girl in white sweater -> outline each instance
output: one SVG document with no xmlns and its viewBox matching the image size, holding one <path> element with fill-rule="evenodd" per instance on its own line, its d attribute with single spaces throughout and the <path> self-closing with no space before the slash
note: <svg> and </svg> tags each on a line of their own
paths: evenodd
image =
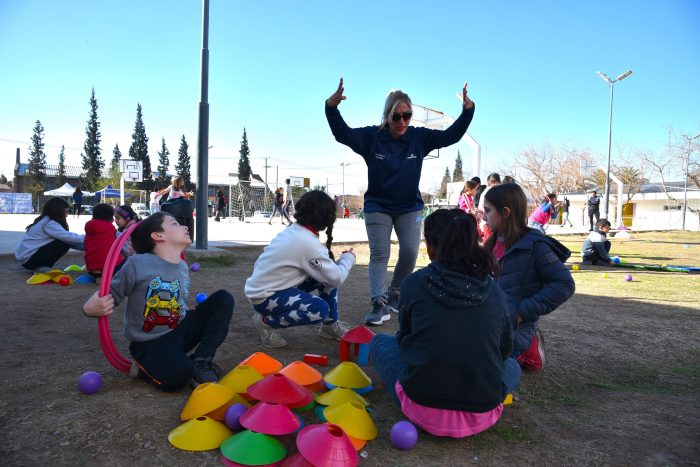
<svg viewBox="0 0 700 467">
<path fill-rule="evenodd" d="M 302 196 L 295 205 L 296 222 L 276 236 L 257 259 L 252 276 L 246 280 L 245 293 L 255 310 L 253 318 L 261 337 L 262 344 L 268 347 L 284 347 L 287 343 L 277 329 L 296 326 L 321 323 L 319 333 L 321 337 L 339 340 L 343 333 L 349 329 L 348 324 L 339 321 L 337 306 L 338 288 L 346 279 L 356 259 L 352 249 L 342 253 L 336 263 L 331 249 L 332 239 L 332 228 L 336 218 L 336 208 L 332 199 L 322 191 L 311 191 Z M 325 246 L 319 242 L 319 233 L 322 229 L 326 231 L 327 241 Z"/>
</svg>

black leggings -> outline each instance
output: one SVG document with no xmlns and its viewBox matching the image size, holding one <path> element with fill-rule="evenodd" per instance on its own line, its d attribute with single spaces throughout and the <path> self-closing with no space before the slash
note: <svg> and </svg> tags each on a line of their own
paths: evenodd
<svg viewBox="0 0 700 467">
<path fill-rule="evenodd" d="M 227 336 L 234 305 L 234 297 L 226 290 L 218 290 L 192 310 L 188 310 L 186 317 L 174 330 L 154 340 L 131 343 L 129 349 L 141 368 L 143 378 L 154 384 L 160 389 L 166 391 L 176 391 L 186 386 L 191 380 L 193 369 L 192 360 L 197 357 L 212 358 Z M 186 355 L 197 346 L 191 356 Z"/>
<path fill-rule="evenodd" d="M 59 240 L 55 240 L 50 243 L 41 247 L 31 256 L 29 260 L 21 265 L 25 268 L 32 271 L 42 267 L 53 267 L 56 262 L 59 259 L 69 251 L 71 247 L 68 243 Z"/>
</svg>

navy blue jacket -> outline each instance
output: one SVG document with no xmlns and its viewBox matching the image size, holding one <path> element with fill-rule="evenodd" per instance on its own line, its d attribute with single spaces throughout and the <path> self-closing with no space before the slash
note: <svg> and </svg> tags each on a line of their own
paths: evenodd
<svg viewBox="0 0 700 467">
<path fill-rule="evenodd" d="M 556 309 L 573 295 L 575 290 L 575 283 L 569 271 L 563 264 L 571 253 L 566 247 L 556 240 L 529 228 L 527 233 L 517 243 L 507 250 L 499 261 L 501 269 L 496 280 L 507 296 L 512 324 L 515 330 L 514 352 L 518 354 L 526 351 L 537 328 L 539 317 L 545 315 Z M 517 314 L 523 320 L 517 325 Z"/>
<path fill-rule="evenodd" d="M 443 131 L 418 127 L 408 127 L 407 131 L 399 138 L 393 138 L 389 132 L 388 127 L 381 129 L 377 126 L 372 126 L 352 129 L 346 124 L 337 108 L 326 105 L 325 111 L 328 122 L 336 141 L 349 147 L 364 158 L 368 168 L 368 187 L 364 197 L 364 212 L 404 213 L 422 210 L 424 205 L 419 188 L 419 184 L 424 157 L 435 149 L 448 146 L 458 142 L 466 132 L 474 113 L 474 107 L 468 110 L 463 108 L 461 115 L 450 127 Z"/>
<path fill-rule="evenodd" d="M 400 381 L 405 392 L 411 400 L 427 407 L 474 412 L 484 412 L 495 408 L 506 396 L 506 386 L 502 383 L 503 361 L 513 353 L 513 337 L 505 295 L 490 275 L 481 280 L 447 269 L 439 263 L 432 264 L 408 276 L 401 287 L 399 310 L 400 329 L 397 334 L 401 357 L 406 366 L 406 371 Z"/>
</svg>

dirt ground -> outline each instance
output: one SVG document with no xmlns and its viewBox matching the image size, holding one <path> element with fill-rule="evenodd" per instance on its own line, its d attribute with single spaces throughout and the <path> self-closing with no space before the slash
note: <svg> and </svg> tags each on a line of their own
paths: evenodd
<svg viewBox="0 0 700 467">
<path fill-rule="evenodd" d="M 541 321 L 548 352 L 546 369 L 540 374 L 524 374 L 514 404 L 507 407 L 498 425 L 480 435 L 460 440 L 437 438 L 422 432 L 414 450 L 404 452 L 393 449 L 388 439 L 391 425 L 404 417 L 390 401 L 372 368 L 367 369 L 376 389 L 367 396 L 373 407 L 380 436 L 366 446 L 360 465 L 384 466 L 401 465 L 698 465 L 700 453 L 700 306 L 682 307 L 624 299 L 577 294 L 562 307 Z M 176 449 L 167 442 L 168 432 L 180 424 L 178 416 L 191 390 L 169 394 L 160 392 L 142 382 L 124 377 L 110 366 L 98 346 L 97 321 L 83 317 L 79 307 L 96 286 L 25 285 L 28 275 L 10 255 L 0 256 L 4 301 L 0 329 L 0 351 L 2 355 L 0 411 L 0 453 L 3 465 L 220 465 L 219 451 L 192 453 Z M 338 343 L 317 337 L 315 326 L 284 331 L 289 347 L 270 351 L 262 347 L 250 319 L 252 309 L 243 296 L 243 286 L 260 248 L 235 248 L 220 257 L 187 258 L 201 262 L 201 271 L 191 274 L 190 297 L 224 288 L 234 294 L 236 304 L 228 338 L 214 358 L 226 372 L 254 351 L 266 351 L 286 364 L 302 358 L 304 353 L 329 354 L 332 366 L 338 363 Z M 360 325 L 368 304 L 366 266 L 356 266 L 340 293 L 341 320 Z M 101 372 L 105 384 L 97 394 L 86 396 L 77 389 L 78 376 L 89 369 Z M 121 334 L 121 306 L 110 321 L 116 346 L 127 356 L 126 344 Z M 83 262 L 78 254 L 64 257 L 58 266 Z M 397 325 L 396 316 L 379 330 L 393 334 Z M 312 413 L 305 412 L 306 423 L 316 423 Z M 688 276 L 678 275 L 680 288 Z"/>
</svg>

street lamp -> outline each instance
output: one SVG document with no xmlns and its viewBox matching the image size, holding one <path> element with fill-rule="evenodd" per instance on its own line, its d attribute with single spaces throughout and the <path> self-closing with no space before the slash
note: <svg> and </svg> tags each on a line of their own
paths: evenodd
<svg viewBox="0 0 700 467">
<path fill-rule="evenodd" d="M 340 164 L 343 168 L 342 173 L 342 180 L 343 198 L 343 207 L 345 207 L 345 167 L 351 164 L 349 163 L 344 162 Z"/>
<path fill-rule="evenodd" d="M 688 145 L 688 149 L 686 155 L 685 173 L 684 186 L 684 200 L 683 207 L 682 226 L 682 230 L 685 230 L 686 221 L 687 203 L 687 183 L 689 175 L 689 163 L 690 155 L 692 151 L 692 141 L 699 137 L 700 137 L 700 134 L 699 134 L 691 138 L 687 138 Z"/>
<path fill-rule="evenodd" d="M 610 106 L 609 129 L 608 154 L 605 187 L 604 214 L 604 218 L 608 219 L 609 211 L 610 180 L 611 160 L 611 148 L 612 126 L 613 102 L 614 85 L 617 81 L 621 81 L 633 73 L 629 70 L 620 75 L 615 79 L 611 79 L 605 74 L 599 71 L 596 72 L 601 78 L 609 83 L 610 87 Z"/>
</svg>

